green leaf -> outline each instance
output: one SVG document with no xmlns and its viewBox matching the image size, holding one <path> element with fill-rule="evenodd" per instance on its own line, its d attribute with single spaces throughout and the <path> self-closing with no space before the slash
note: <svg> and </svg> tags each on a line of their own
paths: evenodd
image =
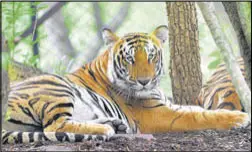
<svg viewBox="0 0 252 152">
<path fill-rule="evenodd" d="M 213 51 L 210 55 L 209 53 L 209 57 L 215 57 L 219 58 L 220 56 L 220 51 L 218 50 Z"/>
<path fill-rule="evenodd" d="M 221 58 L 217 59 L 213 61 L 210 63 L 209 62 L 208 69 L 216 69 L 217 66 L 221 63 L 221 59 L 219 59 Z"/>
</svg>

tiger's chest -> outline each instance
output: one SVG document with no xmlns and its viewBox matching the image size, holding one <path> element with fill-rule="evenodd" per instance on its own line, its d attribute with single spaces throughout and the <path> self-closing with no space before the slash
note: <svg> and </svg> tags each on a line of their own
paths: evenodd
<svg viewBox="0 0 252 152">
<path fill-rule="evenodd" d="M 86 88 L 78 87 L 80 86 L 75 86 L 78 92 L 74 100 L 74 107 L 72 115 L 72 119 L 76 121 L 83 122 L 97 119 L 101 117 L 105 117 L 107 116 L 103 109 L 99 101 L 100 99 L 99 95 L 90 91 L 89 92 Z"/>
</svg>

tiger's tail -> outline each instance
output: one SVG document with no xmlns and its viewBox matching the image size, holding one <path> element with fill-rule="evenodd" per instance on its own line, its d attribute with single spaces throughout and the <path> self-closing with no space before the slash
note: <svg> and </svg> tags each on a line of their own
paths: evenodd
<svg viewBox="0 0 252 152">
<path fill-rule="evenodd" d="M 71 142 L 79 142 L 91 140 L 107 141 L 109 138 L 108 136 L 104 135 L 83 134 L 70 133 L 66 132 L 30 132 L 12 131 L 2 130 L 2 144 L 9 144 L 26 143 L 39 142 L 43 141 L 62 142 L 66 142 L 64 141 Z"/>
</svg>

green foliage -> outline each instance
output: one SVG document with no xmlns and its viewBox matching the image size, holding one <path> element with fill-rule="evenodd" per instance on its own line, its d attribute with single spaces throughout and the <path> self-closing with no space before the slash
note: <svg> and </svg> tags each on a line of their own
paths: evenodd
<svg viewBox="0 0 252 152">
<path fill-rule="evenodd" d="M 36 2 L 32 3 L 36 6 L 37 10 L 31 8 L 31 2 L 3 2 L 2 5 L 2 23 L 3 28 L 2 33 L 5 38 L 7 41 L 8 46 L 9 50 L 8 55 L 4 56 L 2 60 L 13 60 L 15 56 L 19 54 L 22 51 L 19 49 L 17 49 L 17 45 L 14 43 L 15 39 L 23 33 L 31 24 L 31 16 L 35 14 L 37 12 L 42 10 L 48 7 L 40 2 Z M 30 55 L 33 53 L 26 53 L 25 59 L 24 60 L 25 64 L 31 65 L 33 66 L 37 64 L 39 58 L 36 56 Z M 33 42 L 32 40 L 32 36 L 29 36 L 29 37 L 21 41 L 25 42 L 31 46 L 35 43 L 40 41 L 41 37 L 37 39 L 37 40 Z M 8 63 L 4 61 L 4 64 Z"/>
<path fill-rule="evenodd" d="M 7 71 L 8 67 L 9 58 L 9 54 L 6 52 L 2 52 L 2 56 L 0 57 L 2 57 L 1 64 L 3 69 Z"/>
<path fill-rule="evenodd" d="M 209 57 L 211 57 L 215 59 L 208 64 L 208 69 L 212 69 L 210 70 L 214 69 L 218 68 L 217 67 L 223 60 L 221 56 L 220 50 L 218 49 L 214 51 L 210 54 L 209 53 Z"/>
<path fill-rule="evenodd" d="M 251 2 L 237 2 L 239 6 L 240 8 L 241 6 L 241 15 L 244 17 L 246 26 L 246 31 L 244 32 L 247 32 L 250 37 L 249 36 L 251 42 Z"/>
</svg>

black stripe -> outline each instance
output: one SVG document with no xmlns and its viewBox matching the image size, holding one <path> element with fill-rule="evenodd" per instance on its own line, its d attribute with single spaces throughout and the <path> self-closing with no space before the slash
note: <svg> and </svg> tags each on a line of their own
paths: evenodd
<svg viewBox="0 0 252 152">
<path fill-rule="evenodd" d="M 40 99 L 39 96 L 38 98 L 34 98 L 28 101 L 29 106 L 32 108 L 33 108 L 33 105 L 37 103 Z"/>
<path fill-rule="evenodd" d="M 8 102 L 8 107 L 9 107 L 13 108 L 14 106 L 9 103 Z"/>
<path fill-rule="evenodd" d="M 223 97 L 226 98 L 235 92 L 231 90 L 229 90 L 229 91 L 225 93 Z"/>
<path fill-rule="evenodd" d="M 74 96 L 71 91 L 70 91 L 63 89 L 57 89 L 45 88 L 44 90 L 54 91 L 59 92 L 64 92 L 74 97 Z"/>
<path fill-rule="evenodd" d="M 90 67 L 88 70 L 88 71 L 90 75 L 91 75 L 95 82 L 96 81 L 97 81 L 95 76 L 94 73 Z"/>
<path fill-rule="evenodd" d="M 84 138 L 84 135 L 78 134 L 74 134 L 75 142 L 82 142 Z"/>
<path fill-rule="evenodd" d="M 128 124 L 129 122 L 127 116 L 125 116 L 122 110 L 121 110 L 119 105 L 117 104 L 115 99 L 111 96 L 111 97 L 114 102 L 113 102 L 115 106 L 116 112 L 117 110 L 118 118 L 122 120 L 122 118 L 123 116 L 126 120 Z M 119 109 L 119 110 L 118 111 L 118 109 Z M 121 111 L 121 112 L 120 113 L 120 111 Z"/>
<path fill-rule="evenodd" d="M 120 58 L 119 54 L 116 59 L 115 61 L 114 59 L 114 65 L 115 65 L 119 68 L 121 68 Z M 117 61 L 117 62 L 116 63 L 116 61 Z M 117 65 L 117 63 L 118 63 L 118 64 Z"/>
<path fill-rule="evenodd" d="M 183 113 L 180 114 L 180 115 L 173 119 L 170 125 L 170 129 L 172 129 L 172 127 L 176 120 L 180 118 L 185 114 Z"/>
<path fill-rule="evenodd" d="M 109 102 L 110 101 L 106 101 L 106 99 L 104 103 L 104 100 L 101 100 L 105 109 L 105 110 L 111 118 L 112 116 L 113 118 L 113 115 L 109 109 L 106 104 L 105 102 Z"/>
<path fill-rule="evenodd" d="M 23 143 L 22 133 L 23 134 L 22 132 L 18 132 L 17 137 L 17 142 L 15 143 Z"/>
<path fill-rule="evenodd" d="M 34 132 L 30 132 L 28 135 L 29 139 L 29 143 L 34 142 Z"/>
<path fill-rule="evenodd" d="M 71 74 L 74 76 L 80 79 L 78 80 L 85 86 L 87 86 L 85 81 L 79 76 L 75 74 Z"/>
<path fill-rule="evenodd" d="M 51 125 L 54 121 L 56 121 L 61 117 L 66 116 L 70 116 L 71 118 L 72 114 L 67 112 L 62 112 L 64 113 L 59 113 L 54 115 L 53 118 L 52 118 L 49 120 L 47 122 L 43 127 L 44 129 Z"/>
<path fill-rule="evenodd" d="M 47 107 L 48 107 L 50 103 L 48 102 L 44 104 L 41 110 L 41 120 L 43 120 L 45 115 L 45 111 Z"/>
<path fill-rule="evenodd" d="M 104 136 L 100 135 L 97 135 L 96 138 L 96 140 L 104 141 Z"/>
<path fill-rule="evenodd" d="M 92 140 L 92 136 L 90 135 L 88 135 L 87 141 L 88 141 Z"/>
<path fill-rule="evenodd" d="M 107 114 L 104 110 L 99 103 L 99 100 L 95 93 L 94 93 L 87 89 L 87 91 L 92 98 L 93 98 L 95 102 L 92 103 L 95 103 L 98 108 L 99 106 L 99 108 L 103 113 L 106 117 L 107 115 Z"/>
<path fill-rule="evenodd" d="M 92 92 L 88 89 L 86 91 L 88 92 L 91 97 L 95 100 L 97 106 L 98 104 L 99 106 L 98 101 L 99 103 L 98 98 L 93 92 Z"/>
<path fill-rule="evenodd" d="M 222 109 L 227 106 L 229 106 L 233 109 L 231 110 L 235 110 L 236 109 L 233 103 L 231 102 L 224 102 L 220 104 L 217 108 L 218 109 Z"/>
<path fill-rule="evenodd" d="M 215 93 L 211 96 L 210 100 L 211 104 L 210 105 L 207 109 L 211 109 L 214 102 L 214 98 L 216 94 L 217 93 L 222 90 L 226 89 L 228 87 L 220 87 L 222 88 L 218 88 L 218 89 L 213 92 Z"/>
<path fill-rule="evenodd" d="M 27 86 L 29 87 L 25 87 L 14 89 L 15 91 L 20 90 L 30 89 L 39 88 L 39 86 Z"/>
<path fill-rule="evenodd" d="M 29 109 L 30 108 L 24 107 L 18 103 L 18 107 L 22 110 L 22 112 L 28 116 L 29 117 L 31 117 L 34 122 L 40 125 L 41 125 L 40 122 L 37 121 L 34 117 L 34 116 Z"/>
<path fill-rule="evenodd" d="M 55 81 L 44 80 L 40 80 L 42 81 L 31 81 L 17 85 L 17 86 L 24 85 L 37 85 L 35 84 L 42 85 L 50 85 L 54 86 L 67 88 L 70 89 L 68 86 L 54 82 Z"/>
<path fill-rule="evenodd" d="M 45 141 L 49 141 L 51 140 L 47 138 L 44 132 L 41 132 L 41 134 Z"/>
<path fill-rule="evenodd" d="M 128 42 L 134 39 L 141 38 L 146 39 L 147 41 L 148 37 L 147 36 L 141 35 L 135 35 L 135 36 L 127 38 L 126 37 L 126 42 Z"/>
<path fill-rule="evenodd" d="M 144 108 L 155 108 L 163 106 L 165 106 L 165 104 L 158 104 L 154 106 L 141 106 Z"/>
<path fill-rule="evenodd" d="M 7 131 L 4 135 L 4 137 L 2 134 L 2 138 L 3 144 L 7 144 L 8 142 L 8 137 L 14 132 L 12 131 Z M 7 139 L 6 140 L 6 138 L 7 138 Z"/>
<path fill-rule="evenodd" d="M 79 90 L 75 88 L 74 87 L 75 94 L 76 92 L 77 97 L 81 98 L 81 94 Z"/>
<path fill-rule="evenodd" d="M 14 92 L 13 94 L 14 94 L 21 98 L 22 99 L 28 99 L 29 97 L 29 95 L 27 94 L 23 94 Z"/>
<path fill-rule="evenodd" d="M 67 108 L 71 107 L 72 109 L 74 107 L 73 103 L 60 103 L 56 105 L 54 105 L 54 106 L 49 109 L 51 110 L 48 110 L 47 114 L 48 113 L 57 108 L 63 108 L 61 107 Z"/>
<path fill-rule="evenodd" d="M 65 94 L 57 94 L 46 91 L 39 91 L 34 93 L 33 92 L 33 96 L 35 96 L 35 97 L 39 95 L 46 95 L 58 97 L 71 97 L 69 95 Z"/>
<path fill-rule="evenodd" d="M 68 135 L 66 133 L 62 132 L 56 132 L 55 135 L 58 141 L 62 142 L 67 141 L 69 142 L 70 141 Z M 64 139 L 65 139 L 65 140 L 64 141 Z"/>
<path fill-rule="evenodd" d="M 70 88 L 72 85 L 62 77 L 54 74 L 48 74 L 55 77 L 66 83 Z"/>
<path fill-rule="evenodd" d="M 37 128 L 39 129 L 37 130 L 41 130 L 42 129 L 41 126 L 39 126 L 32 124 L 25 123 L 19 120 L 17 120 L 10 118 L 12 119 L 8 119 L 8 121 L 12 123 L 24 125 L 31 126 Z"/>
<path fill-rule="evenodd" d="M 105 100 L 110 106 L 114 114 L 115 113 L 116 113 L 114 109 L 114 107 L 111 102 L 106 100 L 107 99 L 101 98 L 101 100 Z"/>
<path fill-rule="evenodd" d="M 140 40 L 133 41 L 128 43 L 128 46 L 133 45 L 135 43 L 140 42 L 138 43 L 144 42 L 142 43 L 147 43 L 149 42 L 144 40 L 138 39 Z"/>
</svg>

